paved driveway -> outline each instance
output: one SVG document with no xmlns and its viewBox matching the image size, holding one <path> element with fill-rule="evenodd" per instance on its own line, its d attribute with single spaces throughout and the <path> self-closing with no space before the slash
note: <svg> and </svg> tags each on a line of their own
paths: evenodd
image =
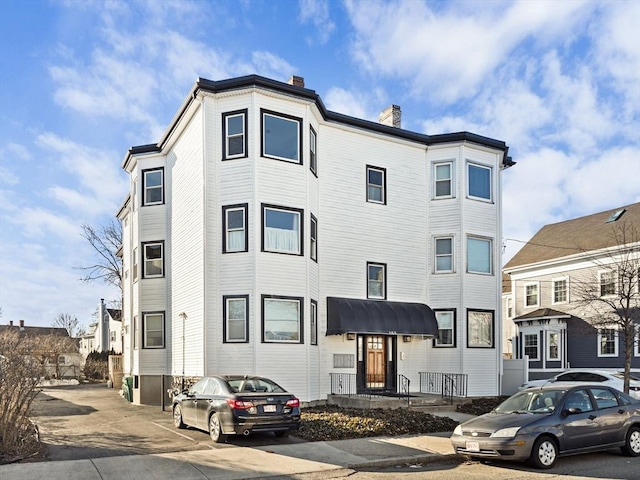
<svg viewBox="0 0 640 480">
<path fill-rule="evenodd" d="M 298 443 L 303 441 L 293 436 L 280 439 L 269 433 L 257 434 L 247 437 L 232 437 L 227 444 L 214 444 L 206 432 L 194 429 L 179 430 L 174 427 L 169 406 L 163 412 L 159 406 L 139 406 L 131 404 L 121 397 L 116 389 L 107 388 L 105 384 L 45 387 L 33 403 L 33 417 L 39 427 L 41 439 L 47 445 L 48 453 L 42 460 L 67 460 L 139 454 L 150 454 L 266 445 Z"/>
</svg>

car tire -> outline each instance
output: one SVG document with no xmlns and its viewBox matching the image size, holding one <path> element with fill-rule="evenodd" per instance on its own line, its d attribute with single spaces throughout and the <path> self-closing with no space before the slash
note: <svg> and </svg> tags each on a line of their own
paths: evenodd
<svg viewBox="0 0 640 480">
<path fill-rule="evenodd" d="M 174 426 L 179 429 L 183 429 L 187 426 L 186 425 L 183 421 L 181 409 L 181 406 L 178 404 L 176 404 L 173 409 L 173 416 Z"/>
<path fill-rule="evenodd" d="M 625 438 L 625 445 L 621 448 L 622 454 L 629 456 L 640 456 L 640 429 L 636 426 L 631 426 L 628 431 Z"/>
<path fill-rule="evenodd" d="M 227 435 L 222 432 L 222 427 L 218 413 L 213 412 L 209 419 L 209 432 L 210 436 L 214 443 L 222 443 L 226 441 Z"/>
<path fill-rule="evenodd" d="M 289 436 L 290 434 L 290 430 L 281 430 L 279 431 L 275 431 L 274 433 L 276 437 L 281 438 L 285 438 Z"/>
<path fill-rule="evenodd" d="M 558 455 L 558 448 L 556 443 L 550 436 L 540 436 L 534 443 L 529 461 L 532 466 L 539 469 L 550 469 L 555 465 Z"/>
</svg>

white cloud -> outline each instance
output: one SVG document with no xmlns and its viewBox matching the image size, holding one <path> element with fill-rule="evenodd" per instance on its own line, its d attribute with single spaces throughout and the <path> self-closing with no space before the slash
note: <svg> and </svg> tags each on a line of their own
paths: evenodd
<svg viewBox="0 0 640 480">
<path fill-rule="evenodd" d="M 373 121 L 378 121 L 379 114 L 386 105 L 387 100 L 384 93 L 381 89 L 365 90 L 359 89 L 350 91 L 342 88 L 333 87 L 322 97 L 328 110 L 359 118 L 366 119 Z M 379 111 L 371 110 L 374 105 L 385 105 Z"/>
<path fill-rule="evenodd" d="M 299 0 L 300 19 L 302 23 L 312 23 L 316 28 L 318 40 L 320 44 L 325 44 L 336 30 L 336 26 L 330 17 L 328 0 Z M 307 42 L 313 45 L 314 41 L 311 36 L 307 36 Z"/>
</svg>

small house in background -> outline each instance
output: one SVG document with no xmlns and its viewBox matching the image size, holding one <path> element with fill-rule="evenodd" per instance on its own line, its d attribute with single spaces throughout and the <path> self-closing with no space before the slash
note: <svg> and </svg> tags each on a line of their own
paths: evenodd
<svg viewBox="0 0 640 480">
<path fill-rule="evenodd" d="M 24 320 L 19 320 L 18 324 L 14 324 L 14 321 L 9 321 L 9 325 L 0 325 L 0 334 L 6 331 L 12 331 L 34 340 L 37 347 L 33 351 L 33 360 L 43 367 L 45 378 L 76 378 L 80 376 L 83 358 L 79 350 L 79 343 L 77 339 L 72 339 L 65 328 L 57 327 L 46 327 L 26 326 Z"/>
<path fill-rule="evenodd" d="M 504 266 L 504 273 L 510 277 L 510 293 L 503 292 L 503 317 L 505 330 L 511 317 L 515 326 L 515 334 L 512 340 L 515 359 L 528 356 L 529 380 L 548 378 L 565 369 L 580 368 L 620 371 L 624 369 L 625 346 L 623 333 L 614 325 L 592 324 L 590 308 L 585 306 L 583 290 L 590 286 L 601 297 L 615 299 L 622 284 L 620 270 L 624 262 L 632 262 L 636 273 L 627 281 L 631 283 L 631 307 L 640 308 L 639 278 L 640 254 L 640 202 L 616 209 L 545 226 Z M 640 369 L 640 349 L 636 333 L 631 362 L 631 370 Z"/>
<path fill-rule="evenodd" d="M 122 354 L 122 331 L 121 310 L 117 309 L 107 308 L 104 299 L 101 299 L 98 309 L 97 320 L 89 325 L 86 333 L 80 336 L 80 351 L 85 359 L 90 352 L 105 352 L 112 351 L 118 354 Z"/>
</svg>

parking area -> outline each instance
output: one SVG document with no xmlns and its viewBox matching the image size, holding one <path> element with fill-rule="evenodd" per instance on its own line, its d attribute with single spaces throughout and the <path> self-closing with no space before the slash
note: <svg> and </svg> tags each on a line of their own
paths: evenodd
<svg viewBox="0 0 640 480">
<path fill-rule="evenodd" d="M 257 434 L 247 437 L 231 437 L 226 444 L 214 444 L 206 432 L 189 428 L 180 431 L 174 427 L 169 406 L 163 412 L 159 406 L 141 406 L 133 405 L 120 396 L 118 390 L 109 388 L 104 384 L 88 384 L 84 385 L 45 387 L 32 404 L 33 419 L 38 425 L 42 442 L 47 445 L 47 456 L 40 460 L 70 460 L 140 454 L 152 454 L 226 448 L 249 447 L 303 442 L 294 436 L 286 438 L 277 438 L 272 434 Z"/>
</svg>

